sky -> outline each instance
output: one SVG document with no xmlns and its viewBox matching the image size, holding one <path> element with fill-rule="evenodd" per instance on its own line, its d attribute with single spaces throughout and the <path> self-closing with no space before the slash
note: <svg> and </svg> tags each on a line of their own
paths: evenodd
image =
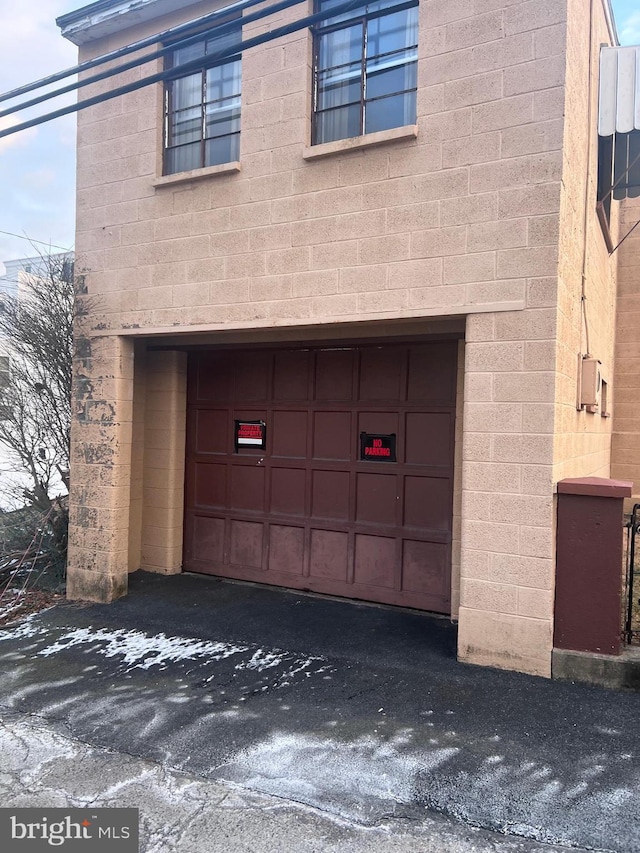
<svg viewBox="0 0 640 853">
<path fill-rule="evenodd" d="M 74 239 L 75 143 L 75 116 L 71 115 L 0 140 L 0 276 L 4 271 L 1 261 L 30 256 L 49 247 L 54 251 L 72 248 Z M 18 3 L 13 0 L 0 0 L 0 19 L 8 23 L 0 28 L 0 94 L 77 64 L 76 47 L 61 37 L 55 22 L 57 16 L 88 4 L 88 0 L 40 0 Z M 621 44 L 640 44 L 640 0 L 612 0 Z M 38 113 L 36 109 L 0 119 L 0 127 L 6 127 L 9 120 L 17 121 Z M 66 101 L 54 100 L 48 102 L 52 109 L 68 103 L 73 96 L 69 94 Z M 0 102 L 0 110 L 17 102 Z"/>
</svg>

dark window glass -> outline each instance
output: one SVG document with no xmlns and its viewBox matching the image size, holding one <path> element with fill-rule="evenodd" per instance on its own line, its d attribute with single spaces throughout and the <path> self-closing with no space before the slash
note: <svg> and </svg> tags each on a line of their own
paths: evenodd
<svg viewBox="0 0 640 853">
<path fill-rule="evenodd" d="M 415 123 L 416 119 L 417 58 L 417 33 L 418 11 L 417 5 L 395 12 L 388 11 L 394 4 L 394 0 L 376 0 L 359 9 L 323 21 L 315 30 L 315 67 L 313 144 L 322 143 Z M 329 10 L 343 0 L 316 0 L 318 10 Z"/>
<path fill-rule="evenodd" d="M 233 161 L 239 158 L 241 87 L 241 60 L 239 56 L 233 56 L 221 62 L 215 58 L 217 52 L 232 48 L 241 41 L 241 25 L 239 20 L 237 27 L 227 33 L 220 34 L 204 33 L 200 41 L 174 50 L 168 57 L 169 68 L 178 68 L 186 63 L 202 60 L 202 67 L 167 84 L 165 103 L 165 145 L 164 174 L 170 174 Z"/>
<path fill-rule="evenodd" d="M 640 130 L 634 130 L 627 133 L 617 133 L 606 137 L 598 136 L 598 165 L 597 210 L 606 238 L 610 239 L 608 232 L 611 215 L 612 201 L 632 197 L 640 197 Z"/>
</svg>

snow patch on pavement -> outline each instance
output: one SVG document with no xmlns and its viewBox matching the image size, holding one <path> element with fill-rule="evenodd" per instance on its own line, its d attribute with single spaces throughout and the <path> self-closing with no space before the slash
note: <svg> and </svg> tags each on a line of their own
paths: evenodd
<svg viewBox="0 0 640 853">
<path fill-rule="evenodd" d="M 334 671 L 323 656 L 302 656 L 280 649 L 270 649 L 251 644 L 240 644 L 167 635 L 163 633 L 148 635 L 139 631 L 120 629 L 85 628 L 63 629 L 58 638 L 38 650 L 36 654 L 42 657 L 49 657 L 76 647 L 84 647 L 87 653 L 91 652 L 117 661 L 123 674 L 136 669 L 149 670 L 154 667 L 164 671 L 172 664 L 195 661 L 203 666 L 233 658 L 237 660 L 233 668 L 236 673 L 243 672 L 266 673 L 270 679 L 261 686 L 262 691 L 290 686 L 294 680 L 302 675 L 306 678 Z M 12 639 L 33 635 L 27 625 L 26 632 L 12 631 Z M 207 674 L 203 681 L 204 685 L 216 680 L 216 674 Z M 176 699 L 172 701 L 188 701 L 185 699 Z"/>
<path fill-rule="evenodd" d="M 93 650 L 108 658 L 121 657 L 127 672 L 133 668 L 148 669 L 153 666 L 159 666 L 162 670 L 170 663 L 196 659 L 223 660 L 235 654 L 247 651 L 249 647 L 220 642 L 212 642 L 180 637 L 168 637 L 163 633 L 151 636 L 141 632 L 118 629 L 110 631 L 103 629 L 82 628 L 69 631 L 61 636 L 57 641 L 38 652 L 40 656 L 47 657 L 75 646 L 85 644 L 93 646 Z"/>
<path fill-rule="evenodd" d="M 0 641 L 5 640 L 21 639 L 30 638 L 45 634 L 49 630 L 36 622 L 38 614 L 32 614 L 17 624 L 0 628 Z"/>
<path fill-rule="evenodd" d="M 242 751 L 234 757 L 231 778 L 252 789 L 316 807 L 327 808 L 344 818 L 362 820 L 393 811 L 395 804 L 411 804 L 415 790 L 415 781 L 418 774 L 435 770 L 457 753 L 456 747 L 409 753 L 401 750 L 408 737 L 404 730 L 397 737 L 387 740 L 369 735 L 350 741 L 281 732 L 276 732 L 267 740 Z"/>
</svg>

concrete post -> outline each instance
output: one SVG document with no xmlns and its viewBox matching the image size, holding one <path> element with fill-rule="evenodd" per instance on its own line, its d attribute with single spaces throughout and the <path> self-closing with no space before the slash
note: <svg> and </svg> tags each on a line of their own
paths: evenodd
<svg viewBox="0 0 640 853">
<path fill-rule="evenodd" d="M 74 384 L 71 458 L 72 464 L 67 591 L 68 598 L 107 602 L 126 594 L 128 585 L 129 515 L 131 462 L 134 345 L 125 337 L 81 338 L 74 364 Z"/>
</svg>

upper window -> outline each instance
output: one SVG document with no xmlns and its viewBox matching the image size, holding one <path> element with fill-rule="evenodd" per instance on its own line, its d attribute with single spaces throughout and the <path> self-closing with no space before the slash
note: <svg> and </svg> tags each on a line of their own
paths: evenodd
<svg viewBox="0 0 640 853">
<path fill-rule="evenodd" d="M 376 0 L 354 11 L 326 19 L 319 24 L 315 31 L 313 145 L 412 124 L 416 122 L 418 4 L 396 11 L 389 10 L 398 3 L 393 0 Z M 329 10 L 345 0 L 315 0 L 318 11 Z"/>
<path fill-rule="evenodd" d="M 633 130 L 626 133 L 617 132 L 608 136 L 598 136 L 598 171 L 597 210 L 608 244 L 612 241 L 609 232 L 612 201 L 626 198 L 640 196 L 640 130 Z"/>
<path fill-rule="evenodd" d="M 183 47 L 177 47 L 167 57 L 168 68 L 178 69 L 181 65 L 201 60 L 201 68 L 168 83 L 165 92 L 165 133 L 164 174 L 168 175 L 194 169 L 236 161 L 239 156 L 241 95 L 241 60 L 239 55 L 216 61 L 213 57 L 218 51 L 238 45 L 241 40 L 241 24 L 239 20 L 236 28 L 219 36 L 213 31 L 205 33 L 201 40 Z"/>
</svg>

